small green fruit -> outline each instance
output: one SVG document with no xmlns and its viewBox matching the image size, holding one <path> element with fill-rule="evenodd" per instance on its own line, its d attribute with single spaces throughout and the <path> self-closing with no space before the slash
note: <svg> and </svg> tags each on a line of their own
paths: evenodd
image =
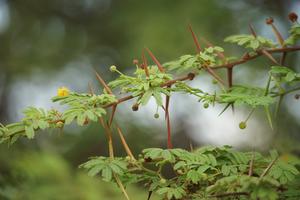
<svg viewBox="0 0 300 200">
<path fill-rule="evenodd" d="M 159 118 L 159 114 L 157 113 L 155 113 L 154 116 L 154 118 L 157 118 L 155 119 Z"/>
<path fill-rule="evenodd" d="M 209 106 L 209 103 L 204 103 L 203 106 L 206 110 Z"/>
<path fill-rule="evenodd" d="M 247 126 L 246 122 L 243 121 L 239 123 L 239 128 L 241 129 L 245 129 Z"/>
<path fill-rule="evenodd" d="M 217 84 L 219 82 L 215 79 L 213 79 L 212 82 L 212 84 Z"/>
<path fill-rule="evenodd" d="M 118 68 L 114 65 L 112 65 L 111 67 L 110 65 L 110 70 L 111 72 L 115 72 L 117 69 Z"/>
<path fill-rule="evenodd" d="M 161 177 L 160 182 L 161 184 L 165 184 L 166 183 L 166 179 L 162 178 Z"/>
<path fill-rule="evenodd" d="M 126 161 L 130 161 L 131 159 L 131 157 L 130 156 L 126 156 L 125 159 Z"/>
</svg>

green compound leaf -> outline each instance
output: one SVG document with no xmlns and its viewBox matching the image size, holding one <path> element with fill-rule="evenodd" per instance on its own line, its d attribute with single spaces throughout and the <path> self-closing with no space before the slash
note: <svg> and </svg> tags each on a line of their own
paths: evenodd
<svg viewBox="0 0 300 200">
<path fill-rule="evenodd" d="M 183 187 L 181 186 L 175 186 L 173 187 L 164 187 L 157 190 L 157 194 L 164 196 L 169 200 L 174 199 L 181 199 L 186 193 Z"/>
<path fill-rule="evenodd" d="M 248 105 L 252 107 L 261 106 L 269 106 L 269 105 L 274 103 L 275 101 L 271 96 L 265 95 L 265 88 L 252 87 L 240 86 L 235 86 L 231 88 L 231 89 L 228 93 L 224 93 L 219 95 L 220 99 L 220 102 L 225 103 L 233 103 L 236 105 L 240 105 L 244 104 Z"/>
<path fill-rule="evenodd" d="M 297 43 L 297 42 L 300 38 L 300 24 L 296 23 L 291 27 L 291 28 L 289 32 L 290 34 L 290 35 L 284 42 L 285 45 L 293 45 Z"/>
<path fill-rule="evenodd" d="M 273 41 L 269 39 L 259 36 L 255 37 L 252 35 L 241 34 L 239 35 L 233 35 L 228 37 L 223 40 L 226 41 L 224 42 L 235 43 L 240 46 L 242 46 L 246 48 L 250 48 L 251 49 L 256 50 L 260 48 L 266 48 L 275 47 L 275 45 Z"/>
</svg>

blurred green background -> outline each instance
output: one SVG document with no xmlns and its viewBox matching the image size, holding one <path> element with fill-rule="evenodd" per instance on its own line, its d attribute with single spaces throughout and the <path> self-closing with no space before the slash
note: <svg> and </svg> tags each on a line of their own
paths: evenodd
<svg viewBox="0 0 300 200">
<path fill-rule="evenodd" d="M 290 24 L 287 19 L 287 15 L 291 10 L 300 13 L 300 2 L 283 0 L 253 0 L 249 1 L 231 0 L 196 0 L 186 1 L 180 0 L 149 1 L 127 0 L 0 0 L 0 122 L 4 124 L 19 120 L 22 116 L 22 109 L 28 106 L 49 108 L 58 106 L 51 103 L 50 98 L 56 94 L 56 89 L 60 86 L 66 86 L 75 91 L 82 92 L 87 91 L 89 81 L 98 91 L 102 90 L 95 79 L 93 69 L 97 70 L 107 81 L 116 77 L 107 70 L 111 64 L 117 65 L 121 70 L 131 72 L 133 59 L 139 58 L 144 47 L 149 47 L 163 63 L 183 55 L 194 53 L 194 46 L 186 25 L 191 24 L 199 37 L 203 37 L 224 48 L 226 55 L 242 55 L 241 49 L 223 43 L 223 38 L 231 34 L 248 33 L 248 24 L 252 23 L 258 33 L 274 39 L 270 29 L 264 23 L 265 17 L 272 16 L 283 35 L 287 36 Z M 2 144 L 0 148 L 0 199 L 27 200 L 76 200 L 123 199 L 121 192 L 114 185 L 89 177 L 76 167 L 90 156 L 107 155 L 107 147 L 102 128 L 96 124 L 83 128 L 69 127 L 62 132 L 40 133 L 35 140 L 22 139 L 10 148 Z M 271 131 L 264 116 L 258 111 L 246 132 L 241 132 L 236 124 L 247 116 L 247 108 L 242 108 L 234 118 L 229 112 L 222 117 L 216 117 L 221 108 L 202 109 L 195 99 L 189 99 L 179 95 L 172 99 L 171 106 L 173 138 L 175 146 L 186 148 L 192 143 L 195 147 L 205 144 L 223 145 L 229 144 L 241 149 L 253 148 L 257 150 L 265 151 L 271 148 L 277 148 L 280 152 L 299 154 L 300 106 L 291 94 L 284 102 L 276 122 L 276 131 Z M 155 106 L 150 105 L 133 114 L 130 110 L 132 101 L 119 107 L 116 119 L 123 129 L 129 144 L 135 153 L 146 147 L 165 147 L 166 130 L 163 119 L 156 120 L 152 117 L 156 110 Z M 242 66 L 235 73 L 234 82 L 264 85 L 269 62 L 264 58 Z M 146 199 L 147 192 L 136 186 L 129 189 L 129 195 L 134 199 Z M 299 71 L 299 55 L 291 53 L 286 64 Z M 210 78 L 205 76 L 195 81 L 200 88 L 209 88 Z M 117 156 L 125 155 L 116 135 L 115 140 Z"/>
</svg>

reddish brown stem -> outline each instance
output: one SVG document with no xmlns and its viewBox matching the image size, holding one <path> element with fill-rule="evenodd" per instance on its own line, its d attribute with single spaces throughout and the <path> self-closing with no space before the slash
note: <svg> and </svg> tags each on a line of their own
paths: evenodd
<svg viewBox="0 0 300 200">
<path fill-rule="evenodd" d="M 279 43 L 283 48 L 284 45 L 284 40 L 281 34 L 278 30 L 276 26 L 272 23 L 271 26 L 274 33 Z"/>
<path fill-rule="evenodd" d="M 109 154 L 110 159 L 113 159 L 114 157 L 113 143 L 112 140 L 112 134 L 111 130 L 106 123 L 102 117 L 100 117 L 99 120 L 104 129 L 108 140 L 108 144 Z"/>
<path fill-rule="evenodd" d="M 194 42 L 195 45 L 197 50 L 197 53 L 201 52 L 202 50 L 198 40 L 193 30 L 192 29 L 191 25 L 189 23 L 188 27 L 190 32 L 191 32 Z"/>
<path fill-rule="evenodd" d="M 149 71 L 147 61 L 143 50 L 142 55 L 143 65 L 145 72 L 146 76 L 149 77 Z"/>
<path fill-rule="evenodd" d="M 254 161 L 255 157 L 255 153 L 253 152 L 252 151 L 252 156 L 251 160 L 249 164 L 249 167 L 248 176 L 252 176 L 253 174 Z"/>
<path fill-rule="evenodd" d="M 246 58 L 242 58 L 238 60 L 233 62 L 220 65 L 218 65 L 210 68 L 216 69 L 223 68 L 228 68 L 234 66 L 234 67 L 241 64 L 245 63 L 258 57 L 262 55 L 263 55 L 261 51 L 257 51 L 257 54 L 250 56 L 250 55 L 245 59 Z M 269 53 L 279 53 L 288 52 L 299 51 L 300 49 L 299 45 L 294 47 L 286 47 L 280 48 L 268 49 L 264 49 Z"/>
<path fill-rule="evenodd" d="M 167 137 L 168 137 L 167 140 L 167 147 L 168 149 L 172 149 L 173 147 L 171 137 L 171 129 L 170 118 L 169 111 L 166 111 L 166 115 L 167 129 L 168 134 Z"/>
<path fill-rule="evenodd" d="M 98 71 L 95 71 L 96 77 L 100 83 L 104 88 L 106 91 L 107 92 L 110 94 L 114 94 L 113 93 L 112 91 L 102 78 L 97 72 Z"/>
<path fill-rule="evenodd" d="M 256 39 L 257 35 L 252 24 L 249 24 L 249 28 L 252 35 L 253 35 Z"/>
<path fill-rule="evenodd" d="M 109 127 L 111 127 L 115 114 L 117 107 L 117 105 L 113 105 L 115 106 L 112 106 L 112 110 L 109 122 Z"/>
<path fill-rule="evenodd" d="M 247 56 L 247 59 L 243 58 L 241 58 L 238 60 L 233 62 L 211 67 L 212 69 L 231 68 L 247 62 L 256 58 L 262 55 L 262 54 L 259 50 L 256 55 L 251 56 Z M 294 47 L 275 48 L 273 49 L 266 49 L 267 52 L 272 53 L 279 53 L 288 52 L 299 51 L 300 49 L 299 45 Z M 188 75 L 172 80 L 166 82 L 161 85 L 161 87 L 169 86 L 174 84 L 178 81 L 193 80 L 193 79 L 195 75 L 196 74 L 190 73 Z M 103 107 L 106 108 L 107 108 L 117 104 L 119 104 L 126 101 L 131 99 L 135 97 L 131 95 L 125 97 L 123 97 L 119 99 L 116 103 L 111 103 Z"/>
<path fill-rule="evenodd" d="M 231 88 L 233 84 L 233 67 L 229 68 L 227 68 L 227 73 L 228 83 L 228 87 Z"/>
<path fill-rule="evenodd" d="M 267 51 L 263 49 L 262 51 L 261 49 L 262 54 L 266 56 L 268 58 L 275 64 L 279 65 L 279 64 L 271 54 Z"/>
<path fill-rule="evenodd" d="M 132 152 L 129 147 L 125 139 L 124 135 L 119 127 L 116 125 L 117 131 L 121 140 L 123 146 L 127 154 L 132 160 L 136 160 L 132 153 Z"/>
<path fill-rule="evenodd" d="M 165 72 L 165 69 L 163 67 L 154 55 L 147 47 L 146 49 L 150 56 L 157 66 L 160 71 L 161 72 Z"/>
</svg>

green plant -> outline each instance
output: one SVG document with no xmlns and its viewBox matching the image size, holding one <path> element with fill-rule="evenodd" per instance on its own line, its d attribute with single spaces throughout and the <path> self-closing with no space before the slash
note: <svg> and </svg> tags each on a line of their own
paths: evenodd
<svg viewBox="0 0 300 200">
<path fill-rule="evenodd" d="M 216 199 L 220 198 L 229 199 L 235 198 L 242 199 L 285 199 L 299 197 L 299 160 L 291 162 L 272 151 L 269 157 L 256 152 L 238 152 L 227 146 L 218 148 L 209 146 L 192 151 L 173 148 L 171 137 L 171 128 L 169 110 L 171 93 L 182 93 L 196 96 L 205 108 L 213 106 L 217 103 L 225 105 L 222 113 L 229 107 L 245 105 L 250 108 L 249 116 L 238 125 L 242 129 L 246 129 L 247 121 L 258 107 L 263 107 L 271 127 L 272 127 L 272 117 L 271 108 L 276 102 L 280 103 L 285 96 L 292 92 L 300 90 L 300 74 L 285 66 L 284 62 L 287 53 L 300 50 L 295 44 L 299 38 L 299 25 L 294 16 L 289 38 L 284 40 L 274 24 L 274 19 L 267 19 L 267 24 L 271 26 L 277 39 L 277 43 L 256 34 L 254 28 L 250 25 L 251 35 L 236 35 L 228 37 L 225 41 L 241 45 L 249 50 L 240 58 L 228 57 L 224 55 L 224 49 L 205 40 L 206 48 L 201 48 L 197 38 L 190 25 L 190 29 L 197 49 L 196 55 L 185 55 L 173 61 L 161 64 L 149 49 L 144 49 L 155 64 L 149 66 L 144 50 L 142 56 L 142 63 L 135 59 L 136 71 L 131 75 L 125 75 L 115 66 L 110 67 L 111 72 L 120 74 L 118 78 L 107 84 L 96 71 L 96 77 L 104 89 L 102 94 L 95 94 L 92 86 L 89 93 L 81 93 L 72 92 L 65 88 L 59 88 L 57 96 L 51 99 L 67 107 L 63 112 L 53 109 L 47 111 L 43 109 L 30 107 L 23 112 L 25 116 L 22 121 L 0 127 L 0 142 L 12 144 L 20 137 L 25 137 L 32 139 L 39 130 L 52 129 L 61 129 L 65 126 L 75 121 L 79 126 L 87 125 L 92 122 L 98 122 L 103 126 L 108 140 L 109 156 L 94 157 L 79 167 L 86 169 L 91 176 L 99 176 L 105 181 L 115 183 L 119 186 L 127 199 L 129 199 L 126 189 L 126 185 L 134 183 L 144 183 L 149 191 L 149 200 L 153 191 L 165 199 Z M 167 149 L 152 148 L 143 150 L 139 157 L 135 158 L 130 149 L 119 126 L 113 120 L 118 104 L 131 99 L 137 99 L 132 108 L 135 112 L 142 106 L 146 105 L 153 96 L 158 107 L 164 109 L 167 128 Z M 232 74 L 235 67 L 259 57 L 264 56 L 272 62 L 268 75 L 268 80 L 265 87 L 260 87 L 234 84 Z M 219 86 L 219 90 L 209 93 L 199 88 L 192 87 L 185 81 L 191 81 L 203 72 L 210 74 Z M 112 136 L 112 132 L 117 132 L 128 157 L 115 157 Z M 173 175 L 167 179 L 162 172 L 165 167 L 171 167 Z M 216 71 L 220 69 L 227 69 L 227 82 Z M 175 79 L 172 71 L 179 73 L 187 73 L 187 75 Z M 271 55 L 275 53 L 283 54 L 279 62 Z M 121 98 L 113 94 L 115 90 L 127 95 Z M 112 108 L 111 114 L 106 110 Z M 159 118 L 157 112 L 154 117 Z"/>
</svg>

